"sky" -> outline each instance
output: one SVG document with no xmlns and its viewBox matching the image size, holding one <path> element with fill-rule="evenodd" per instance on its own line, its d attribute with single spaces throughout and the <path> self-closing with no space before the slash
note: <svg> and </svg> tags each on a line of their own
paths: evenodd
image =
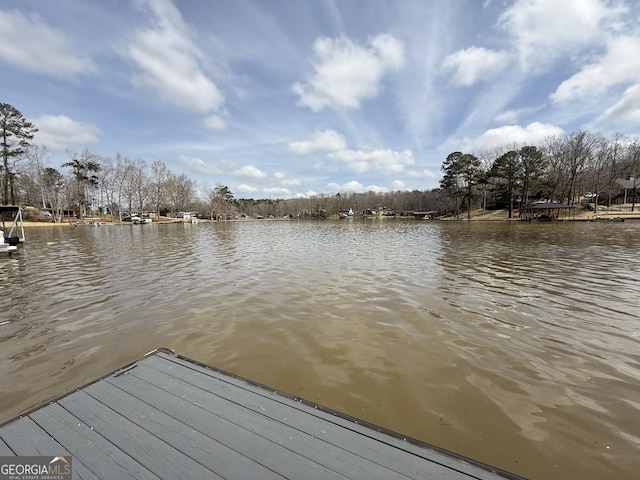
<svg viewBox="0 0 640 480">
<path fill-rule="evenodd" d="M 33 142 L 49 149 L 48 165 L 57 168 L 85 148 L 98 155 L 113 158 L 118 153 L 134 160 L 163 161 L 172 172 L 192 177 L 204 199 L 214 184 L 226 185 L 237 198 L 291 198 L 350 192 L 424 190 L 438 187 L 443 159 L 453 151 L 477 154 L 513 144 L 538 144 L 546 138 L 582 129 L 607 136 L 620 133 L 634 137 L 640 134 L 640 2 L 629 0 L 1 0 L 0 5 L 0 102 L 11 104 L 39 129 Z"/>
</svg>

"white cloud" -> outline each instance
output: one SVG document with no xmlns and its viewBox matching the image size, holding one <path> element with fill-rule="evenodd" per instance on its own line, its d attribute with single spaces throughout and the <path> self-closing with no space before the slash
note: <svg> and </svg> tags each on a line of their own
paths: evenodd
<svg viewBox="0 0 640 480">
<path fill-rule="evenodd" d="M 446 57 L 443 62 L 443 67 L 448 70 L 454 70 L 453 82 L 463 86 L 470 86 L 479 81 L 487 80 L 492 78 L 499 74 L 504 68 L 508 62 L 510 57 L 508 53 L 485 49 L 485 48 L 472 47 L 458 51 Z"/>
<path fill-rule="evenodd" d="M 552 101 L 557 103 L 575 101 L 582 101 L 597 98 L 609 88 L 614 85 L 629 82 L 635 83 L 640 82 L 640 41 L 640 37 L 625 37 L 613 38 L 609 43 L 606 54 L 601 57 L 599 61 L 586 66 L 579 72 L 563 82 L 551 96 Z"/>
<path fill-rule="evenodd" d="M 224 160 L 214 163 L 205 161 L 200 158 L 188 157 L 184 155 L 179 155 L 176 160 L 177 163 L 194 172 L 207 175 L 219 175 L 224 173 L 235 166 L 232 163 Z"/>
<path fill-rule="evenodd" d="M 217 115 L 210 115 L 204 119 L 204 125 L 207 129 L 216 131 L 225 129 L 226 125 L 223 119 Z"/>
<path fill-rule="evenodd" d="M 251 178 L 258 179 L 266 177 L 266 174 L 256 167 L 252 165 L 246 165 L 234 171 L 233 174 L 240 177 L 246 177 Z"/>
<path fill-rule="evenodd" d="M 530 114 L 537 109 L 525 107 L 523 108 L 508 110 L 504 111 L 498 114 L 494 118 L 495 123 L 509 124 L 513 124 L 517 123 L 521 115 L 526 114 Z"/>
<path fill-rule="evenodd" d="M 237 188 L 238 193 L 243 194 L 255 194 L 260 192 L 260 189 L 246 184 L 240 184 Z"/>
<path fill-rule="evenodd" d="M 284 187 L 298 187 L 302 185 L 301 180 L 288 178 L 286 174 L 282 172 L 276 172 L 271 175 L 277 182 L 279 186 Z"/>
<path fill-rule="evenodd" d="M 358 108 L 362 100 L 376 96 L 383 76 L 388 72 L 399 69 L 404 63 L 404 46 L 402 42 L 389 34 L 381 34 L 372 39 L 367 47 L 354 44 L 349 38 L 341 37 L 334 39 L 322 37 L 315 40 L 313 66 L 315 71 L 304 84 L 296 82 L 293 86 L 293 91 L 300 97 L 298 104 L 319 111 L 326 107 L 335 107 Z"/>
<path fill-rule="evenodd" d="M 379 60 L 386 69 L 398 69 L 402 67 L 404 63 L 404 46 L 402 42 L 391 35 L 387 34 L 382 34 L 373 38 L 371 42 L 372 51 L 379 59 Z"/>
<path fill-rule="evenodd" d="M 301 155 L 307 155 L 319 152 L 334 152 L 346 148 L 346 142 L 343 136 L 334 130 L 325 130 L 321 131 L 317 131 L 311 136 L 309 140 L 289 142 L 287 145 L 289 150 L 294 153 Z"/>
<path fill-rule="evenodd" d="M 50 151 L 62 151 L 75 148 L 84 147 L 88 144 L 98 142 L 101 132 L 96 126 L 89 124 L 75 121 L 68 117 L 62 115 L 56 116 L 43 114 L 39 117 L 31 121 L 39 131 L 35 134 L 34 141 L 35 143 L 46 146 Z"/>
<path fill-rule="evenodd" d="M 279 184 L 284 187 L 297 187 L 302 185 L 301 181 L 297 179 L 283 179 L 279 181 Z"/>
<path fill-rule="evenodd" d="M 364 191 L 364 186 L 360 183 L 354 180 L 341 185 L 336 183 L 331 183 L 327 185 L 328 189 L 333 192 L 349 192 L 360 193 Z"/>
<path fill-rule="evenodd" d="M 95 68 L 91 59 L 83 57 L 74 52 L 71 42 L 63 33 L 45 24 L 40 16 L 34 15 L 25 15 L 18 11 L 0 11 L 0 60 L 26 71 L 40 73 L 57 77 L 73 77 L 94 72 Z"/>
<path fill-rule="evenodd" d="M 407 167 L 416 163 L 411 150 L 405 150 L 400 152 L 388 149 L 384 150 L 380 149 L 370 150 L 359 149 L 357 150 L 343 150 L 331 153 L 328 156 L 333 159 L 344 161 L 353 172 L 362 173 L 374 169 L 380 172 L 388 174 L 403 172 Z"/>
<path fill-rule="evenodd" d="M 320 195 L 319 194 L 318 192 L 312 190 L 308 190 L 305 192 L 303 192 L 296 194 L 296 198 L 308 198 L 316 196 Z"/>
<path fill-rule="evenodd" d="M 537 145 L 550 136 L 555 136 L 562 135 L 564 132 L 561 128 L 553 125 L 534 122 L 524 127 L 513 125 L 508 125 L 501 127 L 488 130 L 478 137 L 472 138 L 467 137 L 461 138 L 450 138 L 438 149 L 446 152 L 459 151 L 471 153 L 489 150 L 511 144 L 522 144 Z"/>
<path fill-rule="evenodd" d="M 406 174 L 410 177 L 417 178 L 421 178 L 423 177 L 431 179 L 439 178 L 441 176 L 439 172 L 432 171 L 427 169 L 423 169 L 425 170 L 407 170 Z"/>
<path fill-rule="evenodd" d="M 270 197 L 287 198 L 292 196 L 291 189 L 297 189 L 304 184 L 299 179 L 289 178 L 282 172 L 269 173 L 253 165 L 244 165 L 240 167 L 234 162 L 226 160 L 220 160 L 213 162 L 208 162 L 199 158 L 194 158 L 181 155 L 176 160 L 180 165 L 182 170 L 194 172 L 201 177 L 206 176 L 220 182 L 222 177 L 227 179 L 222 181 L 231 186 L 235 194 L 255 196 L 263 194 Z M 233 188 L 234 179 L 241 183 Z"/>
<path fill-rule="evenodd" d="M 516 123 L 519 117 L 518 111 L 514 110 L 508 110 L 497 114 L 494 120 L 499 123 Z"/>
<path fill-rule="evenodd" d="M 140 28 L 136 30 L 129 44 L 123 47 L 123 53 L 137 68 L 137 72 L 133 77 L 133 84 L 142 89 L 148 89 L 154 92 L 164 101 L 193 111 L 206 113 L 219 110 L 224 102 L 224 97 L 216 85 L 207 75 L 205 71 L 206 57 L 190 36 L 188 27 L 184 22 L 181 14 L 170 0 L 140 0 L 139 4 L 145 7 L 151 12 L 154 25 L 150 28 Z"/>
<path fill-rule="evenodd" d="M 385 193 L 390 191 L 390 189 L 385 187 L 381 187 L 377 185 L 373 184 L 366 187 L 365 188 L 365 192 L 367 192 L 371 191 L 377 193 Z"/>
<path fill-rule="evenodd" d="M 404 190 L 405 188 L 405 183 L 399 180 L 398 180 L 391 182 L 391 188 L 394 190 Z"/>
<path fill-rule="evenodd" d="M 616 22 L 624 10 L 619 4 L 596 0 L 517 0 L 500 16 L 499 25 L 513 36 L 522 66 L 527 70 L 539 70 L 545 68 L 548 62 L 568 53 L 572 54 L 581 49 L 603 40 L 603 33 L 608 26 L 614 28 L 612 22 Z"/>
<path fill-rule="evenodd" d="M 365 186 L 358 182 L 354 180 L 343 184 L 331 183 L 327 185 L 328 190 L 332 192 L 364 193 L 370 191 L 378 193 L 382 193 L 389 192 L 389 188 L 382 187 L 375 185 L 371 185 Z"/>
<path fill-rule="evenodd" d="M 415 165 L 415 160 L 410 150 L 396 151 L 389 149 L 371 149 L 367 148 L 353 149 L 342 148 L 338 149 L 338 147 L 346 147 L 345 143 L 331 142 L 335 148 L 328 149 L 327 158 L 333 160 L 337 160 L 345 164 L 350 171 L 361 174 L 369 171 L 374 170 L 386 175 L 406 172 L 408 166 Z M 327 161 L 317 161 L 314 166 L 318 170 L 333 172 L 344 169 L 344 167 L 339 167 Z M 312 148 L 313 142 L 308 143 L 310 144 L 299 145 L 298 152 L 314 152 L 319 149 Z"/>
<path fill-rule="evenodd" d="M 591 126 L 597 129 L 613 130 L 617 128 L 640 124 L 640 84 L 636 84 L 626 90 L 618 102 L 609 108 L 599 117 L 595 120 Z"/>
<path fill-rule="evenodd" d="M 265 188 L 262 190 L 265 194 L 277 197 L 290 197 L 291 193 L 289 189 L 280 187 L 271 187 L 269 188 Z"/>
</svg>

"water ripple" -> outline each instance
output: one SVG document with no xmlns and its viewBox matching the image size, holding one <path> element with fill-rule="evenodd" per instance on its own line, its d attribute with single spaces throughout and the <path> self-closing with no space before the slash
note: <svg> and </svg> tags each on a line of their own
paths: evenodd
<svg viewBox="0 0 640 480">
<path fill-rule="evenodd" d="M 606 468 L 618 478 L 640 467 L 635 457 L 640 429 L 637 399 L 640 395 L 640 319 L 636 300 L 640 294 L 640 224 L 555 224 L 389 221 L 296 222 L 278 221 L 79 228 L 30 229 L 27 243 L 16 257 L 1 260 L 0 293 L 1 330 L 0 379 L 4 391 L 0 410 L 5 419 L 27 408 L 112 370 L 164 344 L 180 353 L 459 452 L 534 478 L 551 478 L 559 473 L 547 465 L 572 465 L 567 478 L 598 478 Z M 603 458 L 600 446 L 613 446 Z"/>
</svg>

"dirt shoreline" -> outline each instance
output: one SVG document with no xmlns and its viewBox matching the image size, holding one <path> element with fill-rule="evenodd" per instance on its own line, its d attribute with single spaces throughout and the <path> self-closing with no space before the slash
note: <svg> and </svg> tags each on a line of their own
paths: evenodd
<svg viewBox="0 0 640 480">
<path fill-rule="evenodd" d="M 596 219 L 610 219 L 619 218 L 627 220 L 640 220 L 640 211 L 600 210 L 595 215 L 593 211 L 587 210 L 583 210 L 562 220 L 571 221 L 584 221 Z M 509 219 L 507 210 L 489 210 L 487 211 L 477 210 L 472 212 L 471 221 L 520 221 L 515 211 L 513 218 Z M 68 221 L 57 223 L 46 221 L 23 221 L 24 228 L 35 227 L 42 227 L 46 226 L 53 227 L 65 227 L 74 226 L 74 223 Z M 100 221 L 104 225 L 131 225 L 127 222 L 120 222 Z M 153 224 L 177 223 L 181 222 L 173 219 L 164 219 Z M 449 217 L 443 217 L 439 219 L 449 221 L 458 219 L 454 216 Z M 213 222 L 210 220 L 200 220 L 200 222 L 208 223 Z"/>
</svg>

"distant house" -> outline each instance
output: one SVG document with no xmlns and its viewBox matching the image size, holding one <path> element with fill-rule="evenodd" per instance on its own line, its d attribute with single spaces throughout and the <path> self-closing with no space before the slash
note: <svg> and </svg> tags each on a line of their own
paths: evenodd
<svg viewBox="0 0 640 480">
<path fill-rule="evenodd" d="M 617 195 L 612 195 L 611 200 L 612 205 L 613 204 L 640 203 L 640 179 L 633 176 L 630 176 L 624 179 L 616 179 L 615 183 L 620 187 L 620 191 Z M 634 194 L 635 196 L 635 202 L 634 199 Z"/>
<path fill-rule="evenodd" d="M 197 212 L 174 212 L 166 214 L 169 219 L 170 218 L 186 219 L 197 218 Z"/>
<path fill-rule="evenodd" d="M 534 202 L 540 198 L 535 195 L 531 194 L 528 194 L 526 200 L 525 200 L 522 192 L 514 192 L 513 195 L 513 202 L 516 206 L 517 205 L 521 203 L 530 203 Z"/>
</svg>

